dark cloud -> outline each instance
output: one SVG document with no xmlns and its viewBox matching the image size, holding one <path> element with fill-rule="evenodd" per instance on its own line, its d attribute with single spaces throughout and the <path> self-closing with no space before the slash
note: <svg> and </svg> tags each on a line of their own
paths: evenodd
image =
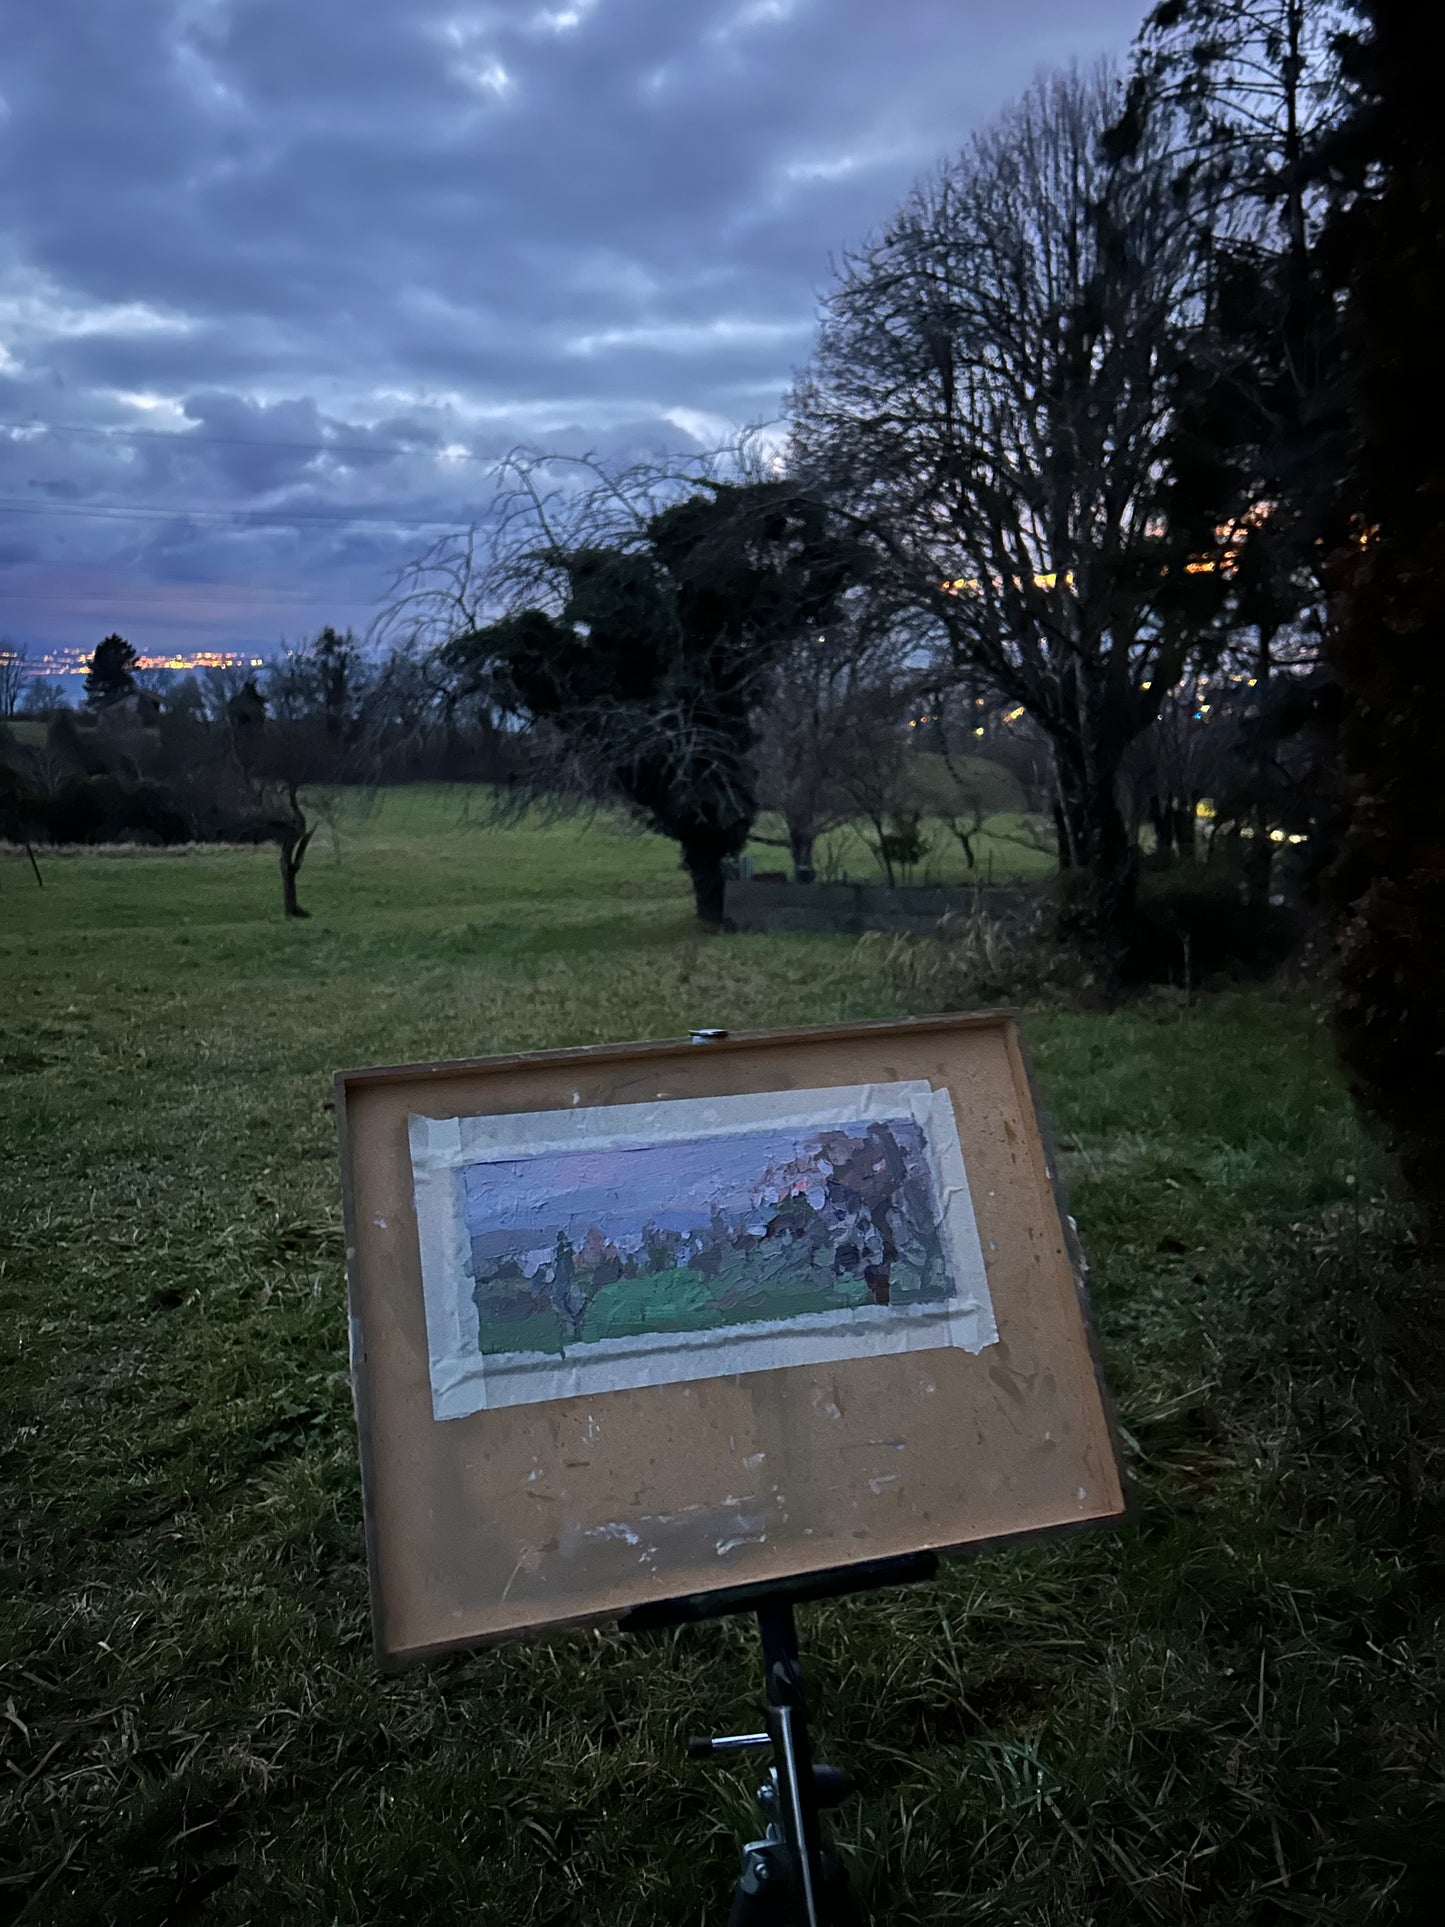
<svg viewBox="0 0 1445 1927">
<path fill-rule="evenodd" d="M 462 522 L 486 504 L 485 462 L 519 440 L 612 451 L 712 441 L 730 425 L 773 417 L 792 369 L 805 355 L 830 256 L 885 217 L 917 172 L 1021 90 L 1039 64 L 1125 51 L 1142 0 L 613 0 L 127 0 L 18 0 L 0 80 L 0 419 L 39 427 L 0 430 L 0 626 L 35 638 L 86 641 L 98 622 L 171 643 L 190 624 L 198 643 L 252 642 L 328 619 L 364 621 L 389 572 L 438 525 Z"/>
</svg>

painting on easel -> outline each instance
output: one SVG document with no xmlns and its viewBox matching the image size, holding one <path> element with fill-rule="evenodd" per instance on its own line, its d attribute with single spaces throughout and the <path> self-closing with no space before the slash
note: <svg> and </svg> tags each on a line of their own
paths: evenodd
<svg viewBox="0 0 1445 1927">
<path fill-rule="evenodd" d="M 490 1407 L 951 1345 L 976 1353 L 997 1337 L 951 1102 L 925 1083 L 896 1083 L 458 1119 L 411 1118 L 409 1130 L 426 1305 L 434 1416 L 449 1419 Z"/>
</svg>

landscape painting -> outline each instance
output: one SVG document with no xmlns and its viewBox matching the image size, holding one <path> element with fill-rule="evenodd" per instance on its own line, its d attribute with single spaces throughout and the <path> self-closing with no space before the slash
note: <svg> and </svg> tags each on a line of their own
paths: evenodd
<svg viewBox="0 0 1445 1927">
<path fill-rule="evenodd" d="M 821 1093 L 812 1108 L 787 1093 L 717 1101 L 701 1116 L 696 1102 L 613 1108 L 548 1124 L 548 1113 L 514 1121 L 524 1142 L 507 1145 L 506 1120 L 411 1121 L 437 1416 L 505 1403 L 953 1343 L 976 1349 L 994 1334 L 951 1105 L 928 1087 L 898 1086 L 897 1115 L 867 1115 L 869 1105 L 886 1105 L 887 1087 Z"/>
<path fill-rule="evenodd" d="M 804 1131 L 776 1131 L 470 1166 L 460 1172 L 482 1351 L 565 1351 L 600 1340 L 791 1319 L 850 1308 L 943 1302 L 952 1291 L 921 1127 L 910 1119 Z"/>
</svg>

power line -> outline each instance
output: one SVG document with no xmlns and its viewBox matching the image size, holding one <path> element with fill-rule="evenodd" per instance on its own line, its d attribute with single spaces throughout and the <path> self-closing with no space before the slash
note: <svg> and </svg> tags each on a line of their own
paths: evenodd
<svg viewBox="0 0 1445 1927">
<path fill-rule="evenodd" d="M 320 525 L 372 526 L 381 528 L 456 529 L 468 525 L 466 514 L 418 518 L 333 510 L 288 510 L 283 507 L 249 510 L 219 507 L 140 504 L 129 506 L 95 503 L 78 503 L 71 500 L 44 505 L 0 497 L 0 512 L 18 515 L 71 517 L 85 519 L 182 520 L 210 522 L 241 527 Z"/>
<path fill-rule="evenodd" d="M 59 603 L 71 608 L 101 611 L 114 607 L 119 597 L 136 594 L 134 590 L 119 589 L 114 593 L 81 590 L 76 592 L 55 589 L 13 590 L 0 585 L 0 604 L 6 607 L 20 603 Z M 270 604 L 294 604 L 300 607 L 330 606 L 337 600 L 324 589 L 313 591 L 301 589 L 268 588 L 263 593 L 262 614 Z M 243 591 L 254 586 L 232 580 L 220 580 L 203 586 L 215 595 Z M 170 614 L 162 611 L 149 613 L 145 619 L 186 626 L 201 618 Z M 147 585 L 149 592 L 163 592 L 172 585 L 161 582 Z M 367 601 L 365 595 L 355 594 L 353 601 Z"/>
</svg>

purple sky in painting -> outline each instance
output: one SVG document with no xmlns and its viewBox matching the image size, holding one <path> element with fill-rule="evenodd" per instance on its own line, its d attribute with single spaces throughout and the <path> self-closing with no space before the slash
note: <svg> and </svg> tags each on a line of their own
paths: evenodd
<svg viewBox="0 0 1445 1927">
<path fill-rule="evenodd" d="M 594 1226 L 613 1241 L 635 1236 L 648 1224 L 676 1232 L 702 1228 L 710 1221 L 713 1203 L 743 1203 L 770 1166 L 803 1156 L 811 1133 L 792 1130 L 679 1142 L 622 1150 L 542 1154 L 527 1159 L 466 1166 L 463 1173 L 467 1227 L 473 1238 L 492 1232 L 566 1232 L 576 1241 Z"/>
</svg>

